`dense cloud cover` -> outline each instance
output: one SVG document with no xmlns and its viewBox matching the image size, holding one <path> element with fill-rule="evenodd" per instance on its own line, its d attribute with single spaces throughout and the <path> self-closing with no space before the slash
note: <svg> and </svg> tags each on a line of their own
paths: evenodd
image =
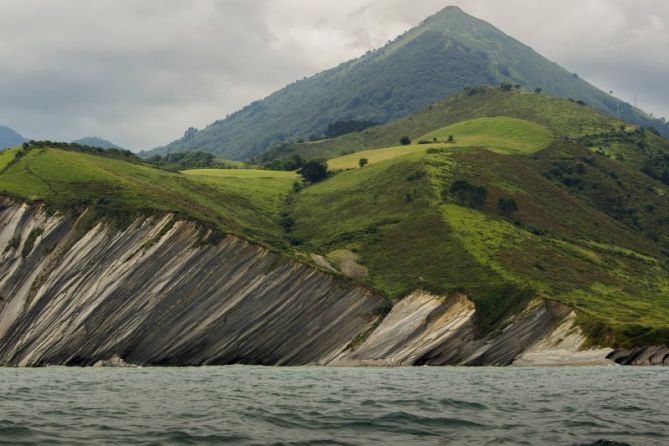
<svg viewBox="0 0 669 446">
<path fill-rule="evenodd" d="M 339 0 L 335 2 L 304 0 L 100 0 L 2 0 L 0 16 L 0 124 L 9 125 L 28 137 L 69 140 L 88 135 L 100 136 L 131 149 L 149 148 L 179 137 L 188 126 L 201 127 L 303 76 L 309 76 L 381 45 L 450 3 L 440 0 Z M 669 116 L 669 57 L 669 2 L 662 0 L 548 0 L 534 3 L 526 0 L 450 0 L 469 13 L 486 20 L 603 89 L 633 103 L 636 94 L 639 106 L 660 116 Z"/>
</svg>

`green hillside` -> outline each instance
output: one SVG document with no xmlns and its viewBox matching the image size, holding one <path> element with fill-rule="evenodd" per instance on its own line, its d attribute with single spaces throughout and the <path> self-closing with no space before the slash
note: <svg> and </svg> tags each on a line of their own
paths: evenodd
<svg viewBox="0 0 669 446">
<path fill-rule="evenodd" d="M 438 129 L 423 136 L 412 144 L 378 149 L 365 150 L 338 157 L 328 160 L 328 166 L 334 171 L 356 168 L 359 164 L 359 159 L 366 159 L 369 165 L 411 153 L 422 153 L 430 149 L 441 148 L 458 148 L 464 150 L 469 150 L 473 148 L 485 148 L 494 152 L 506 154 L 529 154 L 546 148 L 553 140 L 553 133 L 542 125 L 518 119 L 500 116 L 489 118 L 478 118 L 462 122 Z"/>
<path fill-rule="evenodd" d="M 553 140 L 553 133 L 542 125 L 519 119 L 499 116 L 490 118 L 479 118 L 454 124 L 429 133 L 421 137 L 419 140 L 448 142 L 448 138 L 453 138 L 453 143 L 461 146 L 478 147 L 485 147 L 495 152 L 509 154 L 526 154 L 535 152 L 546 148 Z"/>
<path fill-rule="evenodd" d="M 20 156 L 0 173 L 0 194 L 36 201 L 44 201 L 55 209 L 76 212 L 87 206 L 93 206 L 99 215 L 128 222 L 138 215 L 160 212 L 171 212 L 217 226 L 225 232 L 237 234 L 252 240 L 281 248 L 285 246 L 282 229 L 278 222 L 281 208 L 296 179 L 296 175 L 280 172 L 276 175 L 231 176 L 225 175 L 188 175 L 161 170 L 147 165 L 95 154 L 59 148 L 33 148 L 19 152 Z M 8 152 L 1 152 L 0 162 L 4 163 Z"/>
<path fill-rule="evenodd" d="M 257 159 L 262 162 L 287 156 L 296 153 L 305 158 L 332 157 L 366 149 L 379 148 L 397 145 L 401 137 L 406 135 L 415 143 L 424 140 L 431 141 L 436 136 L 441 142 L 452 133 L 456 143 L 466 145 L 468 134 L 490 135 L 489 142 L 502 137 L 507 141 L 514 132 L 535 150 L 545 147 L 551 134 L 556 138 L 579 138 L 588 135 L 607 134 L 624 126 L 630 130 L 635 128 L 615 118 L 598 112 L 572 101 L 520 89 L 506 90 L 495 87 L 479 87 L 468 89 L 434 104 L 411 116 L 382 125 L 328 140 L 282 145 L 266 152 Z M 456 124 L 455 131 L 443 129 Z M 525 121 L 525 125 L 520 127 L 518 120 Z M 486 121 L 483 117 L 496 119 Z"/>
<path fill-rule="evenodd" d="M 296 82 L 200 130 L 188 129 L 183 138 L 149 152 L 145 155 L 187 150 L 204 150 L 226 158 L 250 159 L 274 144 L 323 136 L 328 125 L 350 120 L 384 123 L 409 115 L 468 86 L 509 84 L 518 85 L 533 91 L 538 87 L 548 94 L 583 101 L 592 107 L 641 126 L 655 126 L 669 137 L 669 126 L 600 90 L 487 23 L 471 16 L 456 7 L 448 7 L 383 47 L 311 77 Z"/>
<path fill-rule="evenodd" d="M 594 343 L 616 346 L 646 345 L 669 342 L 669 177 L 664 178 L 669 159 L 669 142 L 651 131 L 632 126 L 577 103 L 527 91 L 477 88 L 444 100 L 412 116 L 356 133 L 325 141 L 287 146 L 271 156 L 301 155 L 307 158 L 333 153 L 329 168 L 340 171 L 317 183 L 305 184 L 296 173 L 258 169 L 191 169 L 179 173 L 160 169 L 124 152 L 42 144 L 0 153 L 0 195 L 45 202 L 49 207 L 76 213 L 92 207 L 96 217 L 126 224 L 138 215 L 169 211 L 265 245 L 299 260 L 346 276 L 382 292 L 393 302 L 417 288 L 445 294 L 464 291 L 477 305 L 479 329 L 494 330 L 500 322 L 538 296 L 576 307 L 579 322 Z M 413 144 L 397 146 L 401 136 L 411 136 Z M 368 158 L 368 164 L 359 168 L 358 160 Z"/>
<path fill-rule="evenodd" d="M 660 245 L 590 201 L 587 196 L 580 197 L 543 175 L 536 167 L 559 153 L 563 155 L 561 144 L 555 144 L 538 158 L 504 156 L 486 150 L 434 149 L 423 154 L 413 153 L 339 174 L 327 181 L 307 188 L 296 196 L 290 214 L 295 221 L 290 235 L 298 240 L 300 250 L 319 253 L 335 262 L 342 252 L 348 252 L 370 272 L 362 280 L 396 298 L 418 288 L 447 293 L 458 290 L 467 292 L 482 312 L 482 327 L 491 327 L 507 314 L 537 295 L 555 299 L 578 308 L 582 323 L 595 340 L 613 339 L 621 345 L 669 340 L 669 270 L 667 264 L 667 237 Z M 648 179 L 645 186 L 654 185 L 660 192 L 646 195 L 642 205 L 669 208 L 668 189 Z M 630 185 L 639 179 L 633 169 L 619 164 L 619 181 Z M 562 159 L 577 166 L 586 149 L 578 148 L 579 155 Z M 664 234 L 669 230 L 667 210 L 662 212 Z M 595 156 L 593 164 L 609 163 L 605 157 Z"/>
</svg>

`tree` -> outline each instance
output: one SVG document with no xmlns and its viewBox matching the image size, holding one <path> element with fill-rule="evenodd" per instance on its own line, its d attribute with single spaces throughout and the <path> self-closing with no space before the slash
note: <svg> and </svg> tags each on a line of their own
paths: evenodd
<svg viewBox="0 0 669 446">
<path fill-rule="evenodd" d="M 498 208 L 501 213 L 505 215 L 508 215 L 518 211 L 518 207 L 516 201 L 512 198 L 500 198 L 498 202 Z"/>
<path fill-rule="evenodd" d="M 399 141 L 401 145 L 409 145 L 411 144 L 411 140 L 409 136 L 402 136 Z"/>
<path fill-rule="evenodd" d="M 513 85 L 508 83 L 502 83 L 500 86 L 501 90 L 506 91 L 510 91 L 513 89 Z"/>
<path fill-rule="evenodd" d="M 449 135 L 448 138 L 448 142 L 450 143 L 454 143 L 455 141 L 454 137 L 453 135 Z"/>
<path fill-rule="evenodd" d="M 458 180 L 453 183 L 448 191 L 458 205 L 468 207 L 479 208 L 485 204 L 487 197 L 487 191 L 485 187 L 474 185 L 464 180 Z"/>
<path fill-rule="evenodd" d="M 368 159 L 366 158 L 361 158 L 360 160 L 359 158 L 359 163 L 358 163 L 360 168 L 361 168 L 368 164 Z"/>
<path fill-rule="evenodd" d="M 321 181 L 327 178 L 328 174 L 328 167 L 326 161 L 322 160 L 312 160 L 305 163 L 299 171 L 300 175 L 302 175 L 305 180 L 311 183 L 316 183 Z"/>
<path fill-rule="evenodd" d="M 541 94 L 543 92 L 542 88 L 538 88 L 540 87 L 536 88 L 534 89 L 536 90 L 534 90 L 536 94 Z"/>
</svg>

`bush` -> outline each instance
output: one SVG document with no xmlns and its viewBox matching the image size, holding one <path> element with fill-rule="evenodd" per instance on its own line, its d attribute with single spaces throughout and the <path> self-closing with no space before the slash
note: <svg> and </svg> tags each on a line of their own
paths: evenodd
<svg viewBox="0 0 669 446">
<path fill-rule="evenodd" d="M 463 180 L 458 180 L 453 183 L 448 191 L 453 197 L 455 201 L 458 205 L 477 208 L 483 206 L 487 198 L 487 189 L 482 186 L 477 186 Z"/>
<path fill-rule="evenodd" d="M 501 213 L 505 215 L 508 215 L 518 211 L 518 207 L 516 201 L 511 198 L 500 198 L 498 202 L 498 208 Z"/>
<path fill-rule="evenodd" d="M 402 136 L 399 141 L 401 145 L 409 145 L 411 144 L 411 140 L 409 136 Z"/>
<path fill-rule="evenodd" d="M 322 160 L 312 160 L 305 163 L 299 171 L 298 173 L 303 176 L 305 180 L 311 183 L 316 183 L 325 180 L 328 176 L 328 167 L 326 161 Z"/>
<path fill-rule="evenodd" d="M 361 168 L 368 164 L 368 159 L 366 158 L 361 158 L 358 163 L 360 168 Z"/>
<path fill-rule="evenodd" d="M 449 135 L 448 138 L 448 142 L 450 143 L 454 143 L 455 141 L 454 137 L 453 135 Z"/>
</svg>

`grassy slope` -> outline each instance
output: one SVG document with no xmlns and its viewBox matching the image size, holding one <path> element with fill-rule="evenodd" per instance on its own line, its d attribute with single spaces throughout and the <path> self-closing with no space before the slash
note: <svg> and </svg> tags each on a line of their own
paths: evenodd
<svg viewBox="0 0 669 446">
<path fill-rule="evenodd" d="M 222 177 L 243 178 L 277 178 L 298 180 L 299 176 L 295 172 L 277 171 L 254 169 L 190 169 L 181 172 L 187 175 L 196 176 Z"/>
<path fill-rule="evenodd" d="M 412 116 L 400 119 L 387 124 L 337 138 L 327 140 L 288 145 L 279 150 L 267 152 L 267 157 L 280 157 L 292 153 L 297 153 L 306 158 L 321 157 L 333 157 L 344 153 L 396 145 L 402 136 L 407 135 L 413 140 L 417 140 L 429 133 L 460 122 L 483 117 L 506 117 L 519 119 L 539 124 L 551 131 L 557 137 L 581 137 L 585 135 L 611 131 L 620 127 L 623 122 L 571 101 L 521 90 L 503 91 L 498 88 L 480 87 L 445 99 Z"/>
<path fill-rule="evenodd" d="M 0 193 L 35 200 L 42 200 L 59 209 L 67 209 L 94 204 L 101 213 L 128 213 L 160 211 L 182 213 L 203 221 L 216 224 L 225 231 L 241 235 L 253 240 L 284 247 L 282 228 L 277 224 L 279 211 L 292 188 L 294 177 L 283 174 L 273 177 L 253 177 L 249 178 L 203 175 L 186 175 L 164 171 L 147 166 L 98 156 L 55 149 L 31 149 L 0 175 Z"/>
<path fill-rule="evenodd" d="M 369 165 L 411 153 L 422 153 L 429 149 L 453 147 L 466 150 L 476 147 L 485 147 L 494 152 L 505 154 L 523 154 L 532 153 L 546 148 L 551 142 L 553 138 L 552 132 L 542 125 L 518 119 L 505 117 L 494 117 L 490 118 L 479 118 L 454 124 L 434 131 L 419 138 L 417 142 L 424 142 L 420 144 L 416 144 L 361 151 L 328 160 L 329 167 L 333 170 L 342 170 L 356 168 L 360 159 L 364 158 L 368 160 Z M 449 136 L 455 137 L 455 143 L 448 143 Z M 424 144 L 429 141 L 437 141 L 437 143 Z"/>
<path fill-rule="evenodd" d="M 16 147 L 11 149 L 7 149 L 0 152 L 0 172 L 6 168 L 14 159 L 16 155 L 19 151 Z"/>
<path fill-rule="evenodd" d="M 549 146 L 553 139 L 553 133 L 542 125 L 532 122 L 519 119 L 499 116 L 490 118 L 478 118 L 451 125 L 429 133 L 419 138 L 421 140 L 447 142 L 450 135 L 454 137 L 455 144 L 461 146 L 484 147 L 496 152 L 506 154 L 526 154 L 542 150 Z"/>
<path fill-rule="evenodd" d="M 578 199 L 564 189 L 535 171 L 532 158 L 501 156 L 484 150 L 447 149 L 438 153 L 406 155 L 363 168 L 344 172 L 323 183 L 308 188 L 296 196 L 291 214 L 296 221 L 292 235 L 302 241 L 301 250 L 326 254 L 342 249 L 358 252 L 361 263 L 369 269 L 368 284 L 396 298 L 419 287 L 440 292 L 465 289 L 481 309 L 481 326 L 493 325 L 532 296 L 539 294 L 578 307 L 583 324 L 597 340 L 607 337 L 620 344 L 669 341 L 669 307 L 666 302 L 669 286 L 666 259 L 652 242 L 611 217 Z M 488 189 L 487 201 L 479 210 L 456 205 L 447 190 L 455 180 L 465 180 Z M 519 210 L 508 216 L 497 208 L 498 198 L 515 199 Z"/>
</svg>

